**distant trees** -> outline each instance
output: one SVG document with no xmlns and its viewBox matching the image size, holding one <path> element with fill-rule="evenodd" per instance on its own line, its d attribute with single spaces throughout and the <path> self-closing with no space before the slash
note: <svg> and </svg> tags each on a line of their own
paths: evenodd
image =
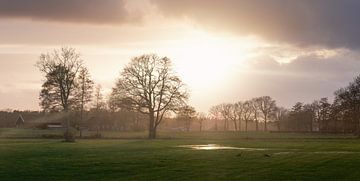
<svg viewBox="0 0 360 181">
<path fill-rule="evenodd" d="M 242 119 L 239 120 L 244 120 L 245 122 L 245 130 L 247 133 L 248 129 L 248 125 L 249 121 L 251 121 L 253 114 L 254 113 L 253 110 L 252 104 L 250 100 L 246 101 L 242 104 Z M 241 123 L 240 124 L 241 126 Z"/>
<path fill-rule="evenodd" d="M 203 124 L 204 122 L 207 118 L 206 114 L 201 112 L 199 113 L 197 113 L 197 115 L 196 119 L 199 124 L 199 131 L 201 132 L 203 129 Z"/>
<path fill-rule="evenodd" d="M 180 108 L 177 114 L 177 120 L 182 123 L 184 123 L 184 125 L 186 129 L 186 131 L 190 131 L 192 121 L 195 119 L 196 119 L 196 112 L 194 107 L 187 105 Z"/>
<path fill-rule="evenodd" d="M 360 76 L 358 76 L 347 86 L 336 91 L 335 96 L 333 103 L 329 103 L 328 98 L 321 98 L 320 100 L 316 100 L 311 104 L 296 103 L 292 109 L 289 113 L 287 118 L 280 121 L 284 126 L 285 130 L 300 131 L 317 131 L 321 133 L 354 133 L 359 135 L 360 129 Z"/>
<path fill-rule="evenodd" d="M 171 62 L 167 57 L 159 57 L 154 54 L 148 54 L 137 57 L 134 57 L 128 65 L 124 69 L 113 90 L 113 97 L 118 101 L 120 106 L 125 107 L 131 110 L 135 110 L 141 113 L 148 115 L 149 121 L 149 138 L 152 139 L 156 138 L 156 134 L 157 128 L 163 119 L 164 115 L 168 112 L 178 110 L 183 105 L 184 105 L 188 97 L 188 94 L 184 84 L 178 76 L 174 72 L 172 69 Z"/>
<path fill-rule="evenodd" d="M 62 110 L 67 114 L 76 101 L 76 91 L 77 87 L 76 80 L 80 70 L 83 66 L 83 62 L 80 57 L 80 55 L 74 48 L 64 47 L 59 50 L 55 50 L 51 53 L 41 54 L 40 59 L 36 64 L 40 71 L 44 74 L 45 78 L 40 95 L 41 105 L 44 110 L 49 111 L 58 111 Z M 69 128 L 70 130 L 70 121 L 71 120 L 67 119 L 66 124 L 66 130 L 65 137 L 66 141 L 72 141 L 73 138 L 70 135 Z"/>
<path fill-rule="evenodd" d="M 70 133 L 70 117 L 76 120 L 80 111 L 80 123 L 84 123 L 84 113 L 88 111 L 92 117 L 85 121 L 87 125 L 98 130 L 102 129 L 143 130 L 148 127 L 150 140 L 156 138 L 157 129 L 160 124 L 169 113 L 177 113 L 177 120 L 182 120 L 187 131 L 190 131 L 191 124 L 195 120 L 199 125 L 199 130 L 202 131 L 204 127 L 204 121 L 208 120 L 214 122 L 210 129 L 227 131 L 270 130 L 304 132 L 312 132 L 316 131 L 322 133 L 332 132 L 341 133 L 354 133 L 360 136 L 360 76 L 356 77 L 349 85 L 336 91 L 334 102 L 329 102 L 328 98 L 322 98 L 311 103 L 297 102 L 290 110 L 276 106 L 276 101 L 269 96 L 256 97 L 252 99 L 239 101 L 234 103 L 225 103 L 212 106 L 207 117 L 204 113 L 196 113 L 195 108 L 187 105 L 188 93 L 183 82 L 173 71 L 170 59 L 151 54 L 134 57 L 131 61 L 123 70 L 107 101 L 103 97 L 100 84 L 94 90 L 94 83 L 78 52 L 73 48 L 65 47 L 41 55 L 36 65 L 45 77 L 40 94 L 40 104 L 45 113 L 63 112 L 66 118 L 66 128 L 65 137 L 66 141 L 71 141 L 75 138 Z M 12 114 L 3 111 L 5 118 Z M 88 106 L 89 102 L 93 103 L 90 111 Z M 148 126 L 144 126 L 146 116 Z M 70 115 L 70 111 L 74 111 L 75 115 Z M 168 116 L 168 120 L 175 119 Z M 11 125 L 7 123 L 2 126 Z"/>
<path fill-rule="evenodd" d="M 339 89 L 339 90 L 335 92 L 335 99 L 334 104 L 336 108 L 336 113 L 338 120 L 342 121 L 344 125 L 344 131 L 346 130 L 354 132 L 358 135 L 360 135 L 360 76 L 358 76 L 347 87 Z"/>
<path fill-rule="evenodd" d="M 228 121 L 233 121 L 233 128 L 235 131 L 239 131 L 243 130 L 248 131 L 249 127 L 249 124 L 255 122 L 257 132 L 259 129 L 259 121 L 261 120 L 264 124 L 264 130 L 267 131 L 267 124 L 269 120 L 273 118 L 272 116 L 277 109 L 276 103 L 271 97 L 267 96 L 262 96 L 264 97 L 259 97 L 244 101 L 240 101 L 236 103 L 225 103 L 213 106 L 209 111 L 215 121 L 222 120 L 224 124 L 224 131 L 229 130 L 229 126 Z M 243 122 L 245 124 L 243 129 L 242 126 Z"/>
<path fill-rule="evenodd" d="M 276 109 L 276 104 L 275 100 L 274 100 L 269 96 L 258 97 L 259 105 L 259 109 L 261 112 L 263 116 L 264 122 L 264 130 L 267 131 L 267 122 L 269 117 Z"/>
<path fill-rule="evenodd" d="M 216 106 L 212 106 L 209 111 L 209 115 L 210 119 L 214 122 L 214 130 L 217 131 L 218 131 L 218 123 L 222 118 L 219 108 L 219 107 L 217 104 Z"/>
<path fill-rule="evenodd" d="M 286 109 L 282 107 L 277 107 L 273 115 L 275 125 L 276 125 L 278 131 L 281 131 L 281 127 L 283 126 L 282 123 L 286 121 L 288 119 L 289 111 Z"/>
<path fill-rule="evenodd" d="M 100 112 L 101 110 L 105 110 L 106 108 L 106 103 L 103 96 L 102 92 L 102 88 L 100 84 L 98 84 L 95 89 L 94 95 L 94 99 L 93 103 L 92 110 L 96 112 Z"/>
<path fill-rule="evenodd" d="M 256 131 L 259 131 L 259 121 L 260 111 L 259 109 L 261 105 L 261 99 L 259 98 L 254 98 L 250 100 L 251 104 L 252 112 L 255 122 L 256 126 Z"/>
</svg>

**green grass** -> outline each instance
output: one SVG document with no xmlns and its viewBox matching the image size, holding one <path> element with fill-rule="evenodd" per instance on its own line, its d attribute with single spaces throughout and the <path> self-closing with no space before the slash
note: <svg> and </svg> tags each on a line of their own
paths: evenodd
<svg viewBox="0 0 360 181">
<path fill-rule="evenodd" d="M 340 135 L 292 134 L 256 133 L 216 133 L 212 132 L 200 133 L 176 133 L 172 134 L 163 132 L 159 134 L 163 139 L 150 141 L 145 139 L 113 139 L 89 140 L 79 140 L 75 143 L 65 143 L 60 140 L 46 139 L 10 139 L 6 138 L 0 139 L 0 180 L 358 180 L 360 176 L 358 169 L 360 162 L 360 140 Z M 228 146 L 250 148 L 266 148 L 269 150 L 259 151 L 227 150 L 194 150 L 187 148 L 178 148 L 177 146 L 190 144 L 217 144 Z M 140 135 L 146 136 L 146 133 L 132 133 L 116 134 L 112 132 L 107 134 L 123 138 L 131 138 L 131 134 L 136 138 Z M 270 155 L 270 157 L 263 156 L 266 154 Z"/>
</svg>

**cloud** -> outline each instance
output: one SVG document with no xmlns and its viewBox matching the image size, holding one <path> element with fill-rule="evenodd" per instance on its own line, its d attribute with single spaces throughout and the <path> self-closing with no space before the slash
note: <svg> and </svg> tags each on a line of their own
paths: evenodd
<svg viewBox="0 0 360 181">
<path fill-rule="evenodd" d="M 200 24 L 217 31 L 224 30 L 248 35 L 249 34 L 259 35 L 263 38 L 276 42 L 283 42 L 293 44 L 299 46 L 324 46 L 330 48 L 337 48 L 341 47 L 346 48 L 356 49 L 360 48 L 360 22 L 358 19 L 360 16 L 360 1 L 356 0 L 303 0 L 299 1 L 279 0 L 213 0 L 200 0 L 196 1 L 190 0 L 173 1 L 165 0 L 151 0 L 165 16 L 182 17 L 193 19 Z"/>
<path fill-rule="evenodd" d="M 298 101 L 308 103 L 312 102 L 313 100 L 325 97 L 333 98 L 333 93 L 340 88 L 345 86 L 357 76 L 359 76 L 360 61 L 359 63 L 360 54 L 355 52 L 343 52 L 335 56 L 325 58 L 314 55 L 310 55 L 302 56 L 288 63 L 281 64 L 269 57 L 256 57 L 258 58 L 246 62 L 248 67 L 247 69 L 238 73 L 237 80 L 232 83 L 230 92 L 226 95 L 242 95 L 241 99 L 247 99 L 253 97 L 265 95 L 269 95 L 275 98 L 281 106 L 290 107 Z"/>
<path fill-rule="evenodd" d="M 56 21 L 65 22 L 100 24 L 119 24 L 132 21 L 141 16 L 135 11 L 131 11 L 126 0 L 0 0 L 0 18 L 20 18 L 36 20 Z"/>
</svg>

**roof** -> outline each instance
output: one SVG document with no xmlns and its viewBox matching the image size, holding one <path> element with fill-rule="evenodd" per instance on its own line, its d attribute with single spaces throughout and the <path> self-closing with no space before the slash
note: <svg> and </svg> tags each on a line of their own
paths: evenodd
<svg viewBox="0 0 360 181">
<path fill-rule="evenodd" d="M 22 116 L 23 115 L 19 115 L 19 116 L 16 121 L 16 125 L 24 124 L 25 121 L 24 120 Z"/>
</svg>

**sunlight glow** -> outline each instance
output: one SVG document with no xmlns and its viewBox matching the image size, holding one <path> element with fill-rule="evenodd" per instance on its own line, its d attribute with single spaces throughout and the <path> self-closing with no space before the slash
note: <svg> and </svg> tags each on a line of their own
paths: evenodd
<svg viewBox="0 0 360 181">
<path fill-rule="evenodd" d="M 177 42 L 175 46 L 168 55 L 174 55 L 175 65 L 178 71 L 188 84 L 201 88 L 208 88 L 216 82 L 222 82 L 228 80 L 230 77 L 230 73 L 234 71 L 232 70 L 239 71 L 243 68 L 244 61 L 256 55 L 257 54 L 253 50 L 258 47 L 260 43 L 255 38 L 251 37 L 240 38 L 236 37 L 218 37 L 202 31 L 195 31 L 192 36 Z"/>
</svg>

